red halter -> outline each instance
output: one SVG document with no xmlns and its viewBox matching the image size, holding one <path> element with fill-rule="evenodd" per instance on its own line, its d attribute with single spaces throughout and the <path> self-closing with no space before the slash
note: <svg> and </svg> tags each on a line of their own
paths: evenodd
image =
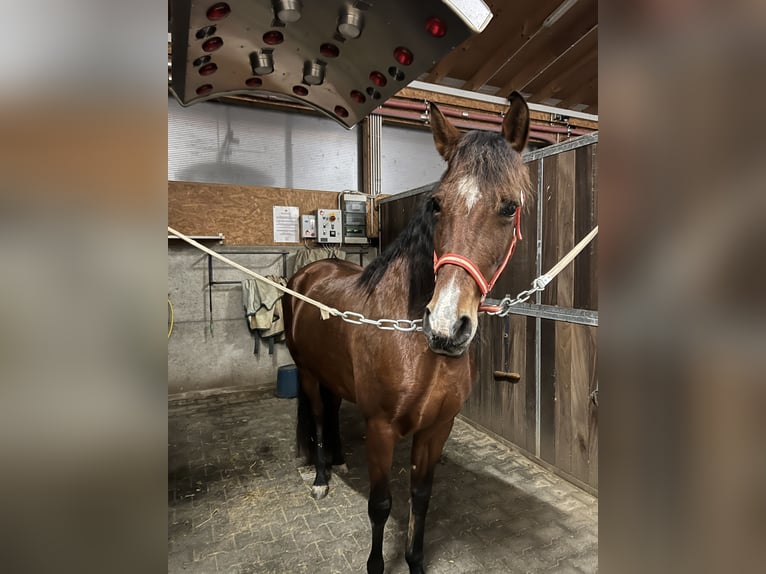
<svg viewBox="0 0 766 574">
<path fill-rule="evenodd" d="M 498 311 L 499 307 L 484 305 L 483 303 L 486 296 L 491 290 L 513 255 L 516 248 L 517 240 L 522 240 L 520 225 L 520 221 L 521 205 L 516 211 L 514 218 L 514 227 L 512 239 L 502 262 L 489 282 L 475 264 L 469 259 L 462 255 L 451 253 L 447 253 L 440 257 L 434 251 L 434 273 L 437 274 L 439 269 L 445 265 L 454 265 L 462 268 L 472 277 L 477 284 L 482 294 L 479 311 Z"/>
</svg>

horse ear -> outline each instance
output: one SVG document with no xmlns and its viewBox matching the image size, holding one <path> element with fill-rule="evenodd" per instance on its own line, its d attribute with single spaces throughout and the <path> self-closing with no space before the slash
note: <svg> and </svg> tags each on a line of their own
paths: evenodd
<svg viewBox="0 0 766 574">
<path fill-rule="evenodd" d="M 435 104 L 430 103 L 429 113 L 431 128 L 437 150 L 444 159 L 448 161 L 455 145 L 460 136 L 459 132 L 442 114 Z"/>
<path fill-rule="evenodd" d="M 502 133 L 505 139 L 510 142 L 513 149 L 521 153 L 526 145 L 529 134 L 529 109 L 522 95 L 515 90 L 509 97 L 510 107 L 505 116 L 502 126 Z"/>
</svg>

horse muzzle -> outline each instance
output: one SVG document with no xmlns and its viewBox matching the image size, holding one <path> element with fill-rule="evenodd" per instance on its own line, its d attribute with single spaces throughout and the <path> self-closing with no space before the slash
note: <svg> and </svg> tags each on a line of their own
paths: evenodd
<svg viewBox="0 0 766 574">
<path fill-rule="evenodd" d="M 462 315 L 453 320 L 433 320 L 431 309 L 426 309 L 423 321 L 423 331 L 430 349 L 436 353 L 454 357 L 462 356 L 468 348 L 475 333 L 475 320 L 468 315 Z"/>
</svg>

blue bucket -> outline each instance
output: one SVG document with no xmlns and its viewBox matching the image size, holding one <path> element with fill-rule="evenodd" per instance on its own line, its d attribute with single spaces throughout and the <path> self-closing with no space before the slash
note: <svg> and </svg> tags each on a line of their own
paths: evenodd
<svg viewBox="0 0 766 574">
<path fill-rule="evenodd" d="M 293 398 L 297 397 L 298 391 L 298 372 L 296 367 L 294 364 L 279 366 L 278 370 L 276 396 L 280 398 Z"/>
</svg>

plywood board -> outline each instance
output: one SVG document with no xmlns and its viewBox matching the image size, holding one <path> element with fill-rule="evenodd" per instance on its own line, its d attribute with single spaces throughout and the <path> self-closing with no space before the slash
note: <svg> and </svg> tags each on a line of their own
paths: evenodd
<svg viewBox="0 0 766 574">
<path fill-rule="evenodd" d="M 168 185 L 168 225 L 187 235 L 216 235 L 223 232 L 226 245 L 297 245 L 274 242 L 272 206 L 297 206 L 303 215 L 319 208 L 337 208 L 339 193 L 307 190 L 235 185 L 170 181 Z"/>
</svg>

